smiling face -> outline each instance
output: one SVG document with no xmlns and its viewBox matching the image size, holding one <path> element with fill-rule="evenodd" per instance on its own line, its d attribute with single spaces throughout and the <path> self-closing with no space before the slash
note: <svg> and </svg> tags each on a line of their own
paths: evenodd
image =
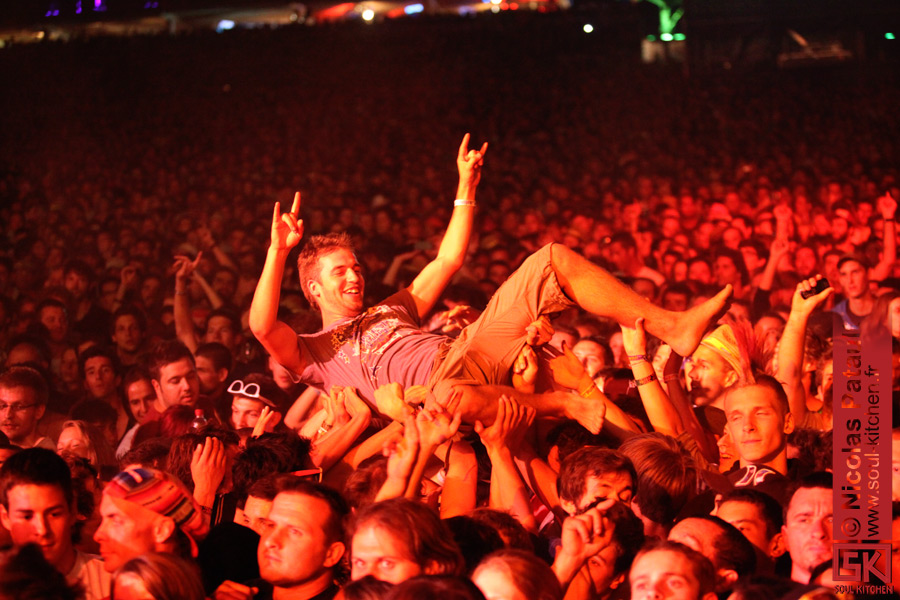
<svg viewBox="0 0 900 600">
<path fill-rule="evenodd" d="M 56 485 L 23 484 L 13 486 L 8 492 L 8 509 L 4 507 L 0 508 L 0 521 L 10 532 L 13 542 L 17 547 L 31 542 L 39 545 L 47 561 L 57 568 L 72 568 L 66 561 L 74 559 L 74 551 L 71 538 L 71 528 L 75 520 L 75 516 L 65 499 L 62 489 Z"/>
<path fill-rule="evenodd" d="M 725 400 L 725 411 L 728 429 L 743 464 L 767 465 L 779 470 L 776 466 L 785 456 L 787 436 L 794 429 L 791 415 L 785 411 L 775 392 L 766 386 L 755 385 L 736 389 L 727 394 Z"/>
<path fill-rule="evenodd" d="M 309 282 L 309 290 L 324 315 L 334 318 L 355 317 L 363 311 L 363 297 L 365 283 L 361 271 L 361 267 L 354 254 L 348 249 L 340 248 L 320 258 L 318 264 L 320 268 L 318 278 Z"/>
</svg>

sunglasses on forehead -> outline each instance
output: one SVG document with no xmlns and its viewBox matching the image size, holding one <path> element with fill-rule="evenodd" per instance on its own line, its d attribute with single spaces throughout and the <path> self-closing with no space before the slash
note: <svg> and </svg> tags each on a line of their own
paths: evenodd
<svg viewBox="0 0 900 600">
<path fill-rule="evenodd" d="M 310 469 L 295 471 L 290 474 L 306 481 L 321 483 L 322 477 L 323 471 L 321 467 L 319 468 Z"/>
<path fill-rule="evenodd" d="M 258 399 L 260 398 L 260 388 L 259 384 L 253 383 L 244 384 L 244 382 L 240 380 L 234 380 L 227 389 L 227 393 L 243 395 L 249 398 Z"/>
</svg>

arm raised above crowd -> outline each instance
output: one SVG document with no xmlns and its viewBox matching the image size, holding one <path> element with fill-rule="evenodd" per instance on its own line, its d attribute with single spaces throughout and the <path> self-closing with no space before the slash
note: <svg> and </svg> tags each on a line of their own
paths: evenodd
<svg viewBox="0 0 900 600">
<path fill-rule="evenodd" d="M 296 334 L 291 327 L 277 318 L 281 287 L 285 262 L 291 250 L 300 242 L 303 232 L 303 220 L 298 220 L 300 207 L 300 193 L 296 192 L 291 212 L 280 214 L 280 203 L 276 202 L 274 209 L 271 232 L 271 242 L 267 253 L 265 263 L 252 302 L 249 315 L 249 326 L 254 335 L 277 362 L 296 373 L 302 371 L 305 365 Z"/>
<path fill-rule="evenodd" d="M 475 204 L 475 192 L 480 179 L 484 155 L 487 150 L 487 142 L 478 150 L 468 150 L 469 134 L 465 134 L 459 149 L 457 163 L 460 178 L 454 210 L 435 259 L 423 269 L 408 288 L 414 299 L 420 319 L 429 312 L 452 278 L 463 264 L 473 225 Z"/>
<path fill-rule="evenodd" d="M 883 240 L 883 250 L 880 262 L 872 268 L 869 274 L 870 279 L 874 281 L 880 281 L 892 276 L 897 256 L 896 251 L 896 229 L 895 214 L 898 202 L 887 192 L 886 194 L 878 199 L 877 208 L 884 221 Z"/>
</svg>

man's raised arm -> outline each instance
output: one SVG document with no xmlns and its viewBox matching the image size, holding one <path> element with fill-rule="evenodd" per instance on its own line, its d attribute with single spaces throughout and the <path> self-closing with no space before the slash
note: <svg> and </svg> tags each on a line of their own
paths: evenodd
<svg viewBox="0 0 900 600">
<path fill-rule="evenodd" d="M 459 149 L 457 163 L 459 174 L 459 183 L 453 212 L 447 229 L 443 238 L 436 258 L 426 266 L 414 280 L 408 288 L 414 299 L 420 319 L 428 314 L 452 278 L 462 265 L 465 257 L 473 224 L 475 207 L 475 192 L 480 179 L 483 157 L 486 152 L 488 144 L 484 143 L 480 150 L 468 150 L 469 134 L 465 134 Z"/>
<path fill-rule="evenodd" d="M 291 327 L 277 319 L 280 294 L 285 262 L 290 252 L 301 240 L 303 232 L 303 221 L 298 219 L 300 206 L 300 193 L 296 192 L 291 212 L 280 214 L 280 203 L 276 202 L 273 215 L 270 244 L 263 269 L 256 288 L 249 313 L 249 325 L 252 332 L 273 358 L 283 366 L 297 373 L 301 372 L 305 365 L 298 344 L 296 334 Z"/>
</svg>

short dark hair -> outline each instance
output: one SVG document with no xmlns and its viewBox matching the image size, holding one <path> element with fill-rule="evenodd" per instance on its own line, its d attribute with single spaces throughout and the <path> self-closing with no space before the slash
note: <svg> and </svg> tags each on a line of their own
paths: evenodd
<svg viewBox="0 0 900 600">
<path fill-rule="evenodd" d="M 234 358 L 231 352 L 222 344 L 218 342 L 208 342 L 198 346 L 195 352 L 195 357 L 202 356 L 210 360 L 213 364 L 215 370 L 226 369 L 230 373 L 233 367 Z"/>
<path fill-rule="evenodd" d="M 834 488 L 833 473 L 825 471 L 817 471 L 803 477 L 790 483 L 787 488 L 785 494 L 786 501 L 783 507 L 783 517 L 785 524 L 787 521 L 787 513 L 794 495 L 801 489 L 813 489 L 822 488 L 833 492 Z"/>
<path fill-rule="evenodd" d="M 586 447 L 576 451 L 566 458 L 561 467 L 557 482 L 560 499 L 575 503 L 584 494 L 587 476 L 600 476 L 607 473 L 625 473 L 631 477 L 633 486 L 633 495 L 637 495 L 638 478 L 632 462 L 624 455 L 617 451 L 598 447 Z"/>
<path fill-rule="evenodd" d="M 40 372 L 33 368 L 25 366 L 15 366 L 9 368 L 0 375 L 0 388 L 9 389 L 22 387 L 32 390 L 34 396 L 34 400 L 40 405 L 46 405 L 49 399 L 49 387 L 47 382 Z"/>
<path fill-rule="evenodd" d="M 741 577 L 751 574 L 756 570 L 756 552 L 753 546 L 746 537 L 735 527 L 717 516 L 705 515 L 699 515 L 692 518 L 702 519 L 720 527 L 720 535 L 712 542 L 716 557 L 713 563 L 716 568 L 722 567 L 732 569 Z"/>
<path fill-rule="evenodd" d="M 345 521 L 350 513 L 349 507 L 342 495 L 337 491 L 324 484 L 311 482 L 290 474 L 285 474 L 278 477 L 275 483 L 277 492 L 276 496 L 284 493 L 301 494 L 322 500 L 329 506 L 330 512 L 326 519 L 324 515 L 319 516 L 323 519 L 323 530 L 329 542 L 332 543 L 345 540 Z"/>
<path fill-rule="evenodd" d="M 147 367 L 153 380 L 159 381 L 161 373 L 161 369 L 166 366 L 184 359 L 188 359 L 195 366 L 195 360 L 193 355 L 189 349 L 180 341 L 176 340 L 167 340 L 159 343 L 153 348 L 147 358 Z"/>
<path fill-rule="evenodd" d="M 20 451 L 6 459 L 0 471 L 0 502 L 5 508 L 9 509 L 9 493 L 12 488 L 21 485 L 57 486 L 62 491 L 67 504 L 72 509 L 74 501 L 74 495 L 70 469 L 64 460 L 53 451 L 41 448 L 28 448 Z"/>
<path fill-rule="evenodd" d="M 95 272 L 85 261 L 78 259 L 72 259 L 67 262 L 64 268 L 64 276 L 67 276 L 69 273 L 74 272 L 86 278 L 91 283 L 95 277 Z"/>
<path fill-rule="evenodd" d="M 141 332 L 146 332 L 147 328 L 147 318 L 143 311 L 134 305 L 123 305 L 114 312 L 110 321 L 110 327 L 111 333 L 115 334 L 115 327 L 118 319 L 123 316 L 130 316 L 134 317 Z"/>
<path fill-rule="evenodd" d="M 223 306 L 213 310 L 209 314 L 206 321 L 208 326 L 210 320 L 215 317 L 221 317 L 227 319 L 232 327 L 235 333 L 241 333 L 242 328 L 240 316 L 232 309 Z"/>
<path fill-rule="evenodd" d="M 103 357 L 108 359 L 115 375 L 120 375 L 120 368 L 118 358 L 115 352 L 111 349 L 105 346 L 97 345 L 92 345 L 79 354 L 79 373 L 82 380 L 86 375 L 85 370 L 87 361 L 92 358 Z"/>
<path fill-rule="evenodd" d="M 320 258 L 337 250 L 344 249 L 355 252 L 350 237 L 345 233 L 331 233 L 326 235 L 316 235 L 309 238 L 301 250 L 297 260 L 297 265 L 301 289 L 307 300 L 313 308 L 319 309 L 309 290 L 309 282 L 318 280 L 318 263 Z"/>
<path fill-rule="evenodd" d="M 679 553 L 690 562 L 693 569 L 693 573 L 699 584 L 699 590 L 698 597 L 702 598 L 706 594 L 715 591 L 716 583 L 716 571 L 711 561 L 698 551 L 678 542 L 666 540 L 661 540 L 647 545 L 640 550 L 635 557 L 634 563 L 642 556 L 654 551 L 667 551 Z"/>
<path fill-rule="evenodd" d="M 775 498 L 765 493 L 750 487 L 738 487 L 725 494 L 719 503 L 719 507 L 726 502 L 741 502 L 755 506 L 765 522 L 767 538 L 771 538 L 780 532 L 784 521 L 781 506 Z"/>
</svg>

